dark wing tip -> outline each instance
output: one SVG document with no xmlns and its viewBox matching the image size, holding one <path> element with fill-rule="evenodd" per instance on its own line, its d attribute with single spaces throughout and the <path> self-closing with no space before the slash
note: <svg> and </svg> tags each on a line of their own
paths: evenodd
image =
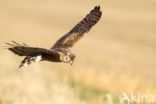
<svg viewBox="0 0 156 104">
<path fill-rule="evenodd" d="M 29 46 L 23 43 L 24 44 L 20 44 L 14 41 L 13 41 L 9 43 L 5 43 L 7 49 L 17 55 L 22 56 L 26 56 L 31 54 L 30 51 L 31 51 Z"/>
<path fill-rule="evenodd" d="M 100 10 L 100 5 L 96 6 L 95 5 L 94 10 Z"/>
<path fill-rule="evenodd" d="M 8 42 L 5 43 L 6 47 L 11 48 L 19 46 L 30 47 L 28 45 L 24 43 L 22 44 L 20 44 L 12 40 L 13 41 L 8 43 Z"/>
<path fill-rule="evenodd" d="M 5 48 L 11 51 L 16 54 L 16 47 L 22 46 L 20 44 L 14 41 L 8 43 L 7 41 L 5 44 Z"/>
<path fill-rule="evenodd" d="M 96 6 L 95 6 L 93 10 L 98 11 L 100 11 L 100 7 L 101 9 L 100 5 Z"/>
<path fill-rule="evenodd" d="M 93 8 L 90 12 L 90 14 L 92 14 L 100 18 L 101 18 L 102 14 L 102 11 L 100 10 L 100 6 L 95 6 L 94 9 Z"/>
<path fill-rule="evenodd" d="M 95 24 L 98 22 L 102 15 L 102 11 L 100 10 L 100 6 L 95 6 L 94 9 L 92 9 L 88 15 L 92 15 L 91 16 L 89 16 L 93 18 L 89 20 L 93 21 L 92 20 L 96 23 Z"/>
</svg>

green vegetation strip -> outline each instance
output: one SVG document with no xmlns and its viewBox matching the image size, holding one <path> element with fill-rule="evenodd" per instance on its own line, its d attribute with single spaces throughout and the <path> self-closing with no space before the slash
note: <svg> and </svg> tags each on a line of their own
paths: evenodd
<svg viewBox="0 0 156 104">
<path fill-rule="evenodd" d="M 80 99 L 88 102 L 96 102 L 96 104 L 129 104 L 126 102 L 122 103 L 120 100 L 120 97 L 116 95 L 115 95 L 110 92 L 106 90 L 102 90 L 94 87 L 92 86 L 88 86 L 80 83 L 74 82 L 72 79 L 71 81 L 70 79 L 69 84 L 72 89 L 74 89 L 75 93 L 77 94 Z M 137 104 L 135 103 L 128 103 L 131 104 Z"/>
</svg>

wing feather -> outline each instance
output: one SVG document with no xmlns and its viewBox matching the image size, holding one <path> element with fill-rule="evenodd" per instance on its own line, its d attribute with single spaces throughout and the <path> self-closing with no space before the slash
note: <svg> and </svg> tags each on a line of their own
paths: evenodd
<svg viewBox="0 0 156 104">
<path fill-rule="evenodd" d="M 51 49 L 59 48 L 62 47 L 66 48 L 70 48 L 82 37 L 84 33 L 88 32 L 91 28 L 93 26 L 98 22 L 101 17 L 102 13 L 100 10 L 100 6 L 96 6 L 93 10 L 91 10 L 89 14 L 82 20 L 70 31 L 65 35 L 58 40 Z"/>
<path fill-rule="evenodd" d="M 55 52 L 56 51 L 48 50 L 43 48 L 33 47 L 29 47 L 28 45 L 24 44 L 22 45 L 13 41 L 13 43 L 6 43 L 7 47 L 8 45 L 8 50 L 9 50 L 16 54 L 20 56 L 34 56 L 41 55 L 45 56 L 43 55 L 48 56 L 46 55 L 51 56 L 49 55 L 54 56 L 59 56 L 59 53 Z"/>
</svg>

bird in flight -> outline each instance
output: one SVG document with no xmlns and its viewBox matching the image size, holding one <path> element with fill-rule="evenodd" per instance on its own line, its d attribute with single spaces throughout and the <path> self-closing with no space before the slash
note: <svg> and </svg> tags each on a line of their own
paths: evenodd
<svg viewBox="0 0 156 104">
<path fill-rule="evenodd" d="M 93 26 L 99 21 L 102 15 L 102 11 L 100 10 L 100 6 L 95 6 L 94 9 L 91 10 L 89 14 L 85 15 L 87 16 L 81 20 L 76 26 L 63 36 L 59 39 L 56 42 L 51 48 L 52 49 L 47 49 L 35 47 L 31 47 L 23 43 L 24 44 L 20 44 L 14 41 L 11 42 L 13 43 L 6 43 L 7 47 L 8 45 L 8 50 L 9 50 L 15 54 L 19 55 L 20 56 L 25 56 L 25 57 L 21 62 L 19 66 L 19 68 L 26 66 L 32 63 L 33 62 L 45 61 L 58 62 L 62 62 L 67 63 L 72 65 L 76 56 L 75 54 L 71 52 L 71 49 L 74 44 L 80 39 L 83 37 L 84 33 L 87 33 L 91 28 Z"/>
</svg>

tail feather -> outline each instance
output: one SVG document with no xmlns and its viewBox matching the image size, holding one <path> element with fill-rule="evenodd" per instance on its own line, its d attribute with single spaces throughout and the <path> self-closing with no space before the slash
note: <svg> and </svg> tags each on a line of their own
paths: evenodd
<svg viewBox="0 0 156 104">
<path fill-rule="evenodd" d="M 25 66 L 27 66 L 34 62 L 38 62 L 42 60 L 42 56 L 40 55 L 36 56 L 31 57 L 33 56 L 28 56 L 23 59 L 25 60 L 22 60 L 20 66 L 19 64 L 19 68 L 21 68 Z"/>
</svg>

